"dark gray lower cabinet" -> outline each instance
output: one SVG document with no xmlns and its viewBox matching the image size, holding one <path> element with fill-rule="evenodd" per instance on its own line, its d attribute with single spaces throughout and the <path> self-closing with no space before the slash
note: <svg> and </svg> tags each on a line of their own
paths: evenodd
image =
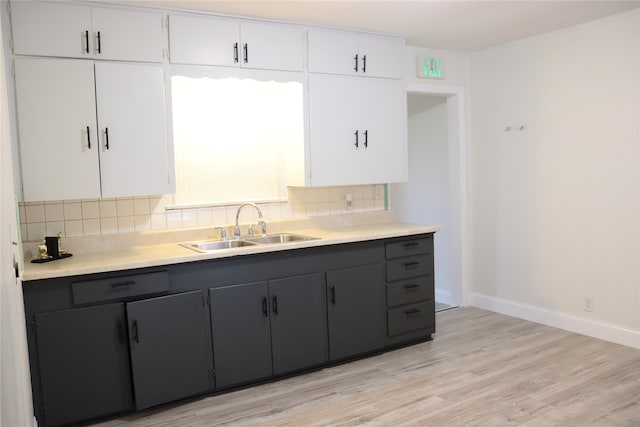
<svg viewBox="0 0 640 427">
<path fill-rule="evenodd" d="M 324 304 L 324 289 L 321 274 L 309 274 L 299 276 L 269 281 L 269 290 L 271 301 L 271 323 L 273 366 L 273 370 L 276 375 L 318 365 L 326 361 L 328 357 L 327 346 L 326 317 L 326 308 Z"/>
<path fill-rule="evenodd" d="M 205 327 L 206 318 L 202 290 L 186 293 L 171 295 L 127 303 L 127 308 L 133 380 L 134 384 L 136 408 L 141 409 L 206 392 L 213 387 L 211 365 L 207 356 L 208 340 Z"/>
<path fill-rule="evenodd" d="M 304 370 L 431 338 L 435 328 L 433 289 L 433 235 L 426 234 L 378 240 L 316 247 L 114 272 L 26 281 L 23 286 L 34 404 L 38 425 L 52 427 L 82 423 L 120 413 L 133 411 Z"/>
<path fill-rule="evenodd" d="M 216 384 L 218 388 L 245 383 L 270 376 L 272 372 L 272 367 L 268 288 L 267 281 L 210 289 L 210 299 L 214 361 L 216 369 Z"/>
<path fill-rule="evenodd" d="M 221 388 L 246 383 L 270 376 L 281 374 L 321 364 L 327 360 L 326 331 L 326 313 L 323 301 L 324 289 L 321 274 L 308 274 L 293 277 L 210 289 L 213 348 L 217 387 Z"/>
<path fill-rule="evenodd" d="M 326 272 L 327 282 L 328 321 L 330 360 L 336 360 L 380 349 L 385 345 L 387 319 L 386 314 L 386 293 L 385 270 L 383 263 Z"/>
<path fill-rule="evenodd" d="M 121 303 L 35 314 L 34 318 L 39 360 L 44 418 L 47 426 L 57 426 L 134 409 L 128 343 L 126 337 L 126 328 L 125 305 Z"/>
</svg>

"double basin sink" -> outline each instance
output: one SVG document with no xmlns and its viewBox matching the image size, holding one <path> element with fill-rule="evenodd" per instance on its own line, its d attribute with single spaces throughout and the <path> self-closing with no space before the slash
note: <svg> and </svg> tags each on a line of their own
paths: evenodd
<svg viewBox="0 0 640 427">
<path fill-rule="evenodd" d="M 250 237 L 228 240 L 213 240 L 182 243 L 180 245 L 198 252 L 204 253 L 228 249 L 265 244 L 277 244 L 320 239 L 318 238 L 309 236 L 287 233 L 280 233 L 276 234 L 269 234 L 264 236 Z"/>
</svg>

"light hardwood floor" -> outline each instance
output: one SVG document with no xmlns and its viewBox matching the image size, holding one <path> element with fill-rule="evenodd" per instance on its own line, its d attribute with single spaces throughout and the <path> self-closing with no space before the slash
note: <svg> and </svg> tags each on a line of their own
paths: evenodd
<svg viewBox="0 0 640 427">
<path fill-rule="evenodd" d="M 253 426 L 543 426 L 640 426 L 640 350 L 633 349 L 475 308 L 459 308 L 437 314 L 437 333 L 433 341 L 385 353 L 371 358 L 329 368 L 297 377 L 158 410 L 141 413 L 99 424 L 100 427 L 152 427 Z"/>
</svg>

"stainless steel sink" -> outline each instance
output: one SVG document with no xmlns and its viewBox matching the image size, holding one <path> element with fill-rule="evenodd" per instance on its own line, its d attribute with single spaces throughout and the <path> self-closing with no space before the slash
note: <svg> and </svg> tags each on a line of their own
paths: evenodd
<svg viewBox="0 0 640 427">
<path fill-rule="evenodd" d="M 272 244 L 294 242 L 312 240 L 316 240 L 320 238 L 308 236 L 286 233 L 279 233 L 277 234 L 270 234 L 265 236 L 249 237 L 241 239 L 225 240 L 215 240 L 180 243 L 181 246 L 203 253 L 229 249 L 262 244 Z"/>
<path fill-rule="evenodd" d="M 214 240 L 212 241 L 205 241 L 197 242 L 181 243 L 180 245 L 193 250 L 200 252 L 207 252 L 228 249 L 255 245 L 256 243 L 251 242 L 244 240 Z"/>
<path fill-rule="evenodd" d="M 280 233 L 278 234 L 272 234 L 258 237 L 246 238 L 247 241 L 257 243 L 264 244 L 283 243 L 303 241 L 312 240 L 316 240 L 319 238 L 315 237 L 307 236 L 288 233 Z"/>
</svg>

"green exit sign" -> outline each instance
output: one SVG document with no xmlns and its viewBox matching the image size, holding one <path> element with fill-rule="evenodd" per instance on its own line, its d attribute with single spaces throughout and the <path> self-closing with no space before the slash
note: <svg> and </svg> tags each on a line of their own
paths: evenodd
<svg viewBox="0 0 640 427">
<path fill-rule="evenodd" d="M 429 56 L 419 56 L 417 63 L 418 73 L 418 77 L 423 78 L 430 78 L 439 79 L 443 78 L 443 62 L 442 58 Z"/>
</svg>

